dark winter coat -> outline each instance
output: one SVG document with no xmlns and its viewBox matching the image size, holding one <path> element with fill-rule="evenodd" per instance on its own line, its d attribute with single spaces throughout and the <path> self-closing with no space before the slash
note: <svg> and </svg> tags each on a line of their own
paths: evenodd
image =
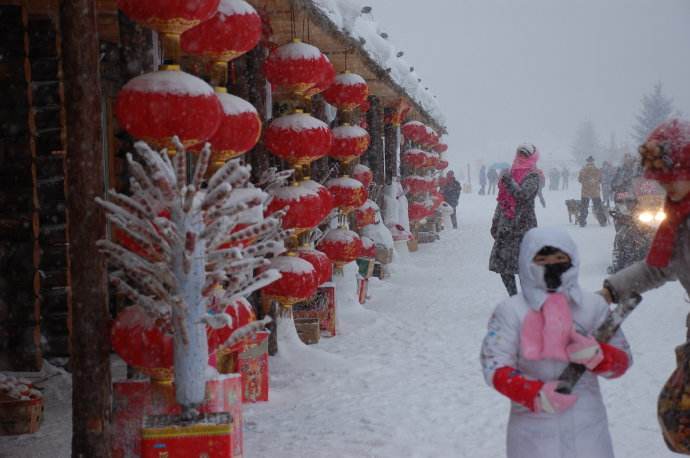
<svg viewBox="0 0 690 458">
<path fill-rule="evenodd" d="M 453 207 L 457 207 L 462 187 L 460 183 L 456 179 L 452 178 L 453 179 L 448 179 L 441 189 L 444 199 L 447 203 Z"/>
<path fill-rule="evenodd" d="M 519 185 L 510 175 L 506 175 L 504 179 L 508 190 L 516 199 L 515 217 L 511 220 L 504 215 L 500 205 L 497 205 L 492 221 L 491 234 L 495 241 L 491 254 L 489 268 L 493 272 L 509 274 L 518 274 L 518 260 L 520 245 L 524 234 L 530 229 L 537 226 L 537 222 L 535 210 L 535 201 L 540 185 L 540 174 L 536 171 L 528 174 Z"/>
</svg>

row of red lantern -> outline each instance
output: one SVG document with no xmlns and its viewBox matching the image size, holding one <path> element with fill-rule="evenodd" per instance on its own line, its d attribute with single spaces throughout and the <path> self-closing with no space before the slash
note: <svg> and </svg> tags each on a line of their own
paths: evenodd
<svg viewBox="0 0 690 458">
<path fill-rule="evenodd" d="M 401 130 L 406 139 L 423 146 L 433 147 L 439 143 L 440 135 L 433 129 L 418 121 L 410 121 L 402 125 Z"/>
<path fill-rule="evenodd" d="M 436 191 L 440 183 L 437 178 L 425 176 L 411 175 L 402 180 L 402 184 L 407 193 L 415 195 Z"/>
</svg>

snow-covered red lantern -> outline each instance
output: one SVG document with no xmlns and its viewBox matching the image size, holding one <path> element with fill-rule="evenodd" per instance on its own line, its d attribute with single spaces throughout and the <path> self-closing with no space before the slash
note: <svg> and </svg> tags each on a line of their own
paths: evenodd
<svg viewBox="0 0 690 458">
<path fill-rule="evenodd" d="M 267 215 L 288 207 L 287 212 L 282 221 L 283 229 L 294 229 L 298 234 L 318 226 L 333 208 L 333 202 L 326 188 L 311 180 L 305 180 L 290 186 L 276 188 L 270 191 L 273 198 L 266 210 Z"/>
<path fill-rule="evenodd" d="M 366 130 L 358 126 L 354 126 L 347 124 L 332 129 L 333 137 L 333 144 L 329 156 L 341 162 L 348 163 L 359 157 L 368 149 L 370 141 L 370 136 Z"/>
<path fill-rule="evenodd" d="M 330 104 L 344 111 L 351 111 L 363 105 L 367 100 L 369 93 L 369 89 L 367 83 L 360 75 L 348 72 L 336 76 L 332 84 L 323 94 L 326 101 Z"/>
<path fill-rule="evenodd" d="M 413 142 L 417 143 L 422 144 L 426 141 L 428 133 L 426 125 L 418 121 L 410 121 L 402 125 L 401 130 L 405 138 Z"/>
<path fill-rule="evenodd" d="M 410 221 L 417 222 L 434 214 L 430 204 L 426 202 L 413 202 L 409 204 L 408 213 Z"/>
<path fill-rule="evenodd" d="M 252 149 L 259 141 L 262 125 L 260 117 L 253 105 L 243 99 L 224 92 L 218 92 L 217 96 L 222 106 L 222 112 L 220 126 L 214 135 L 208 140 L 212 148 L 212 160 L 215 166 L 219 167 L 225 162 L 241 155 Z M 202 145 L 197 145 L 196 149 L 200 149 Z"/>
<path fill-rule="evenodd" d="M 435 145 L 432 148 L 433 151 L 439 153 L 443 153 L 447 151 L 448 149 L 448 145 L 444 143 L 440 143 L 440 142 Z"/>
<path fill-rule="evenodd" d="M 267 296 L 278 301 L 285 307 L 290 307 L 296 303 L 304 301 L 308 299 L 315 294 L 318 286 L 318 276 L 316 270 L 312 264 L 305 260 L 295 255 L 288 255 L 275 257 L 271 263 L 270 268 L 276 269 L 281 273 L 282 277 L 278 280 L 263 288 L 262 293 Z"/>
<path fill-rule="evenodd" d="M 218 329 L 207 328 L 208 340 L 209 349 L 216 349 L 227 341 L 236 330 L 256 320 L 256 316 L 252 306 L 245 298 L 240 297 L 233 303 L 226 306 L 224 311 L 232 318 L 232 324 L 229 326 L 225 326 Z"/>
<path fill-rule="evenodd" d="M 373 240 L 368 237 L 361 237 L 362 247 L 359 257 L 369 259 L 376 259 L 376 246 Z"/>
<path fill-rule="evenodd" d="M 221 103 L 211 87 L 199 77 L 177 70 L 175 65 L 172 70 L 163 70 L 138 76 L 129 81 L 118 94 L 115 110 L 119 125 L 135 138 L 146 141 L 150 145 L 158 149 L 173 147 L 172 138 L 176 135 L 185 147 L 203 143 L 216 133 L 221 121 Z"/>
<path fill-rule="evenodd" d="M 256 10 L 248 3 L 243 0 L 221 0 L 216 13 L 212 18 L 186 31 L 181 37 L 181 46 L 186 53 L 200 55 L 208 58 L 213 61 L 228 62 L 244 54 L 254 48 L 260 40 L 262 31 L 262 20 Z"/>
<path fill-rule="evenodd" d="M 428 168 L 437 168 L 440 162 L 440 157 L 435 153 L 426 152 L 426 156 L 425 167 Z"/>
<path fill-rule="evenodd" d="M 409 149 L 403 153 L 402 158 L 403 163 L 410 167 L 414 169 L 423 168 L 427 165 L 428 155 L 425 151 L 418 149 Z"/>
<path fill-rule="evenodd" d="M 406 189 L 409 194 L 421 194 L 435 190 L 438 185 L 438 181 L 432 177 L 413 175 L 407 177 L 402 180 L 403 187 Z"/>
<path fill-rule="evenodd" d="M 367 201 L 368 193 L 362 182 L 349 177 L 345 176 L 332 179 L 327 182 L 326 186 L 332 194 L 334 206 L 340 208 L 343 212 L 347 213 L 363 205 Z"/>
<path fill-rule="evenodd" d="M 324 55 L 325 60 L 330 64 L 324 66 L 324 73 L 321 80 L 315 84 L 312 88 L 305 92 L 305 97 L 311 97 L 317 94 L 321 93 L 329 88 L 333 83 L 335 79 L 336 75 L 335 69 L 326 55 Z"/>
<path fill-rule="evenodd" d="M 344 265 L 356 260 L 360 255 L 362 248 L 362 242 L 358 234 L 350 230 L 342 228 L 337 228 L 329 231 L 326 235 L 319 243 L 317 247 L 320 251 L 324 252 L 339 269 Z"/>
<path fill-rule="evenodd" d="M 358 228 L 361 228 L 368 225 L 376 223 L 376 219 L 377 213 L 379 209 L 378 205 L 372 200 L 368 199 L 362 206 L 356 209 L 355 214 L 356 224 Z"/>
<path fill-rule="evenodd" d="M 330 258 L 324 253 L 315 249 L 305 248 L 299 248 L 296 253 L 299 257 L 312 264 L 316 271 L 318 283 L 320 285 L 331 280 L 333 268 Z"/>
<path fill-rule="evenodd" d="M 356 164 L 353 170 L 353 178 L 359 181 L 364 185 L 365 189 L 368 189 L 370 184 L 373 180 L 373 173 L 370 168 L 362 164 Z"/>
<path fill-rule="evenodd" d="M 208 19 L 214 15 L 218 9 L 219 0 L 117 0 L 118 8 L 124 12 L 130 19 L 146 27 L 153 29 L 160 33 L 178 35 Z"/>
<path fill-rule="evenodd" d="M 445 160 L 441 159 L 440 159 L 437 164 L 436 167 L 438 170 L 444 170 L 449 166 L 449 162 Z"/>
<path fill-rule="evenodd" d="M 316 47 L 296 39 L 291 42 L 276 48 L 268 57 L 264 64 L 264 73 L 268 81 L 281 92 L 304 95 L 326 80 L 333 66 L 325 55 Z"/>
<path fill-rule="evenodd" d="M 308 164 L 325 156 L 331 150 L 333 139 L 332 132 L 325 123 L 299 110 L 292 114 L 280 117 L 272 121 L 266 129 L 264 137 L 265 146 L 275 155 L 287 161 L 294 167 Z"/>
<path fill-rule="evenodd" d="M 437 190 L 432 191 L 430 195 L 432 203 L 432 208 L 434 211 L 440 207 L 441 205 L 445 200 L 444 195 Z"/>
</svg>

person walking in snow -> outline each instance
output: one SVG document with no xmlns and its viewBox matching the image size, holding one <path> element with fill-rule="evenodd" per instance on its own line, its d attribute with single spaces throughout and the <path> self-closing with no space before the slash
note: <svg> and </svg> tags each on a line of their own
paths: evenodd
<svg viewBox="0 0 690 458">
<path fill-rule="evenodd" d="M 486 383 L 511 400 L 510 414 L 507 431 L 507 458 L 614 458 L 605 407 L 599 387 L 598 376 L 613 378 L 621 376 L 631 364 L 632 358 L 623 332 L 619 329 L 608 344 L 599 342 L 590 335 L 604 322 L 608 314 L 608 305 L 600 295 L 583 291 L 578 282 L 580 260 L 577 248 L 571 237 L 561 228 L 535 228 L 527 232 L 521 244 L 519 256 L 521 293 L 498 304 L 489 321 L 487 333 L 483 341 L 480 358 Z M 569 395 L 557 392 L 559 376 L 570 362 L 583 365 L 588 369 Z"/>
<path fill-rule="evenodd" d="M 485 188 L 487 183 L 487 179 L 486 166 L 482 165 L 479 172 L 479 182 L 480 186 L 479 195 L 484 195 L 487 193 L 486 192 Z"/>
<path fill-rule="evenodd" d="M 592 202 L 594 212 L 601 226 L 606 226 L 606 216 L 603 208 L 601 196 L 601 188 L 602 176 L 601 172 L 595 165 L 593 156 L 589 156 L 586 161 L 586 165 L 581 170 L 579 174 L 578 179 L 582 186 L 581 193 L 581 205 L 579 221 L 580 226 L 585 227 L 587 223 L 587 219 L 590 199 Z"/>
<path fill-rule="evenodd" d="M 441 188 L 441 191 L 444 197 L 445 202 L 449 204 L 453 209 L 453 213 L 451 216 L 451 221 L 454 229 L 457 229 L 457 208 L 462 188 L 461 184 L 455 179 L 454 173 L 452 170 L 448 172 Z"/>
<path fill-rule="evenodd" d="M 569 169 L 566 167 L 564 167 L 561 173 L 562 175 L 562 190 L 568 190 L 569 181 L 570 173 Z"/>
<path fill-rule="evenodd" d="M 518 146 L 511 169 L 502 174 L 499 186 L 498 201 L 493 217 L 491 229 L 491 235 L 494 241 L 488 269 L 501 275 L 502 280 L 509 295 L 517 295 L 517 285 L 515 276 L 518 272 L 518 256 L 520 244 L 525 233 L 530 229 L 537 226 L 537 222 L 534 203 L 540 188 L 541 173 L 536 164 L 539 158 L 539 153 L 535 146 L 530 144 Z"/>
<path fill-rule="evenodd" d="M 556 168 L 552 168 L 549 172 L 549 190 L 554 191 L 558 191 L 560 188 L 560 171 Z"/>
<path fill-rule="evenodd" d="M 492 195 L 496 193 L 496 187 L 499 177 L 498 173 L 496 169 L 492 167 L 488 170 L 487 174 L 487 178 L 489 186 L 488 189 L 487 194 L 492 194 Z"/>
</svg>

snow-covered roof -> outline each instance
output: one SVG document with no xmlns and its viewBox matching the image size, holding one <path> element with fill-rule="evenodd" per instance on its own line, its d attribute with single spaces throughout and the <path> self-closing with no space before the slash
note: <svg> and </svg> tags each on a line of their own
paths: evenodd
<svg viewBox="0 0 690 458">
<path fill-rule="evenodd" d="M 420 77 L 406 60 L 398 57 L 398 51 L 392 42 L 388 40 L 383 32 L 370 13 L 363 13 L 364 4 L 358 0 L 297 0 L 311 7 L 312 12 L 321 16 L 320 19 L 343 34 L 354 42 L 372 62 L 382 70 L 382 78 L 388 77 L 390 83 L 406 94 L 422 113 L 426 115 L 436 123 L 438 127 L 445 128 L 446 122 L 445 117 L 435 96 L 420 83 Z"/>
</svg>

